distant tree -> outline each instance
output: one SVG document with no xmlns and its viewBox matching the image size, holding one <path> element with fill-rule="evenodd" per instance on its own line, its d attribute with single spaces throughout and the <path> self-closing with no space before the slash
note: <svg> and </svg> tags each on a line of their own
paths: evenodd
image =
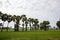
<svg viewBox="0 0 60 40">
<path fill-rule="evenodd" d="M 1 11 L 0 13 L 0 19 L 2 19 L 2 17 L 3 13 Z"/>
<path fill-rule="evenodd" d="M 31 18 L 28 18 L 28 23 L 30 27 L 30 32 L 31 30 Z"/>
<path fill-rule="evenodd" d="M 31 29 L 34 30 L 34 18 L 31 18 L 31 21 L 32 25 Z"/>
<path fill-rule="evenodd" d="M 7 14 L 3 14 L 1 17 L 2 21 L 3 21 L 3 25 L 4 25 L 4 22 L 7 21 Z M 2 27 L 3 30 L 3 26 Z M 3 31 L 2 29 L 1 31 Z"/>
<path fill-rule="evenodd" d="M 2 24 L 1 22 L 0 24 L 0 30 L 1 30 L 3 25 Z"/>
<path fill-rule="evenodd" d="M 37 30 L 37 26 L 39 22 L 38 19 L 34 19 L 35 30 Z"/>
<path fill-rule="evenodd" d="M 49 26 L 50 22 L 48 21 L 42 21 L 44 22 L 40 23 L 40 28 L 45 30 L 49 29 L 50 25 Z"/>
<path fill-rule="evenodd" d="M 50 27 L 47 26 L 51 23 L 48 21 L 43 21 L 44 26 L 44 30 L 46 30 Z"/>
<path fill-rule="evenodd" d="M 60 29 L 60 21 L 56 21 L 58 22 L 56 24 L 59 29 Z"/>
<path fill-rule="evenodd" d="M 16 26 L 16 31 L 19 31 L 19 27 L 21 18 L 20 16 L 16 16 L 16 24 L 15 28 Z"/>
<path fill-rule="evenodd" d="M 12 16 L 11 15 L 7 15 L 7 19 L 8 23 L 7 28 L 7 33 L 9 28 L 10 27 L 8 27 L 10 22 L 12 21 Z"/>
<path fill-rule="evenodd" d="M 30 32 L 32 29 L 32 27 L 34 20 L 33 18 L 28 18 L 28 23 L 30 27 Z"/>
<path fill-rule="evenodd" d="M 25 26 L 25 31 L 27 31 L 28 21 L 26 18 L 25 24 L 26 28 Z"/>
<path fill-rule="evenodd" d="M 14 15 L 12 16 L 12 20 L 14 23 L 14 31 L 16 31 L 16 26 L 15 28 L 16 24 L 16 15 Z"/>
<path fill-rule="evenodd" d="M 40 24 L 40 28 L 41 30 L 44 29 L 44 26 L 42 22 Z"/>
<path fill-rule="evenodd" d="M 41 29 L 40 28 L 39 24 L 37 24 L 37 30 Z"/>
<path fill-rule="evenodd" d="M 23 25 L 22 31 L 24 31 L 24 27 L 26 19 L 27 19 L 26 15 L 21 15 L 22 23 L 23 21 L 22 27 Z"/>
</svg>

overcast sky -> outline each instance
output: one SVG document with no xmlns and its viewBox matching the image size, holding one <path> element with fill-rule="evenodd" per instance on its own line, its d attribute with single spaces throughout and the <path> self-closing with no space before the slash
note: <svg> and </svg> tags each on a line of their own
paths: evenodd
<svg viewBox="0 0 60 40">
<path fill-rule="evenodd" d="M 49 20 L 52 26 L 55 26 L 56 25 L 56 21 L 59 20 L 60 16 L 60 0 L 0 0 L 0 11 L 3 11 L 1 12 L 13 15 L 19 15 L 26 14 L 28 18 L 29 17 L 34 18 L 38 18 L 40 22 L 44 20 Z"/>
</svg>

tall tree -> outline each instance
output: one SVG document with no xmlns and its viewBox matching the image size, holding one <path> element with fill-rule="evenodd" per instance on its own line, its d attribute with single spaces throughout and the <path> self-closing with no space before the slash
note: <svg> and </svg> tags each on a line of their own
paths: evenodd
<svg viewBox="0 0 60 40">
<path fill-rule="evenodd" d="M 44 21 L 41 23 L 40 24 L 41 27 L 39 28 L 46 30 L 48 29 L 50 25 L 49 26 L 50 22 L 48 21 Z"/>
<path fill-rule="evenodd" d="M 27 31 L 28 21 L 26 18 L 25 24 L 26 28 L 25 26 L 25 31 Z"/>
<path fill-rule="evenodd" d="M 31 28 L 32 24 L 31 26 L 32 21 L 30 17 L 28 20 L 28 21 L 30 28 L 30 32 L 31 30 Z"/>
<path fill-rule="evenodd" d="M 45 25 L 44 29 L 47 30 L 48 26 L 46 26 L 50 24 L 50 22 L 48 21 L 43 21 L 44 27 Z"/>
<path fill-rule="evenodd" d="M 3 14 L 4 13 L 0 12 L 0 19 L 2 19 Z M 2 33 L 2 29 L 1 27 L 1 31 Z M 1 25 L 1 24 L 0 23 L 0 25 Z M 3 25 L 2 24 L 2 26 L 3 26 Z"/>
<path fill-rule="evenodd" d="M 12 16 L 12 20 L 14 23 L 14 31 L 16 31 L 16 26 L 15 28 L 16 24 L 16 15 L 14 15 Z"/>
<path fill-rule="evenodd" d="M 20 16 L 16 16 L 16 31 L 19 31 L 19 27 L 21 18 Z"/>
<path fill-rule="evenodd" d="M 24 25 L 27 18 L 26 15 L 23 15 L 21 16 L 23 24 L 21 25 L 23 26 L 22 31 L 24 31 Z"/>
<path fill-rule="evenodd" d="M 8 27 L 10 22 L 12 21 L 12 16 L 10 15 L 8 15 L 7 22 L 8 20 L 7 30 L 8 32 L 9 27 Z"/>
<path fill-rule="evenodd" d="M 1 11 L 0 14 L 0 20 L 2 17 L 3 13 Z"/>
<path fill-rule="evenodd" d="M 43 28 L 44 30 L 44 25 L 41 21 L 40 26 L 41 31 Z"/>
<path fill-rule="evenodd" d="M 0 30 L 1 30 L 3 25 L 2 24 L 1 22 L 0 24 Z"/>
<path fill-rule="evenodd" d="M 35 29 L 39 30 L 40 29 L 39 24 L 35 25 L 38 27 Z"/>
<path fill-rule="evenodd" d="M 35 31 L 37 28 L 37 24 L 39 23 L 38 19 L 34 19 Z"/>
<path fill-rule="evenodd" d="M 60 21 L 56 21 L 58 22 L 56 24 L 59 29 L 60 29 Z"/>
<path fill-rule="evenodd" d="M 7 14 L 3 14 L 1 20 L 2 18 L 3 24 L 4 26 L 4 23 L 7 19 Z M 1 31 L 3 31 L 2 29 Z M 2 28 L 3 30 L 3 27 Z"/>
<path fill-rule="evenodd" d="M 30 18 L 32 19 L 30 20 L 32 25 L 31 26 L 31 30 L 34 30 L 34 26 L 33 28 L 34 22 L 34 18 Z"/>
</svg>

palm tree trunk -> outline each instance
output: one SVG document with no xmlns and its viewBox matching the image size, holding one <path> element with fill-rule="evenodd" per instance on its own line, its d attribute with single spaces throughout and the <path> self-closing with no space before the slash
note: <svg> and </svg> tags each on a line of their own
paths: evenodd
<svg viewBox="0 0 60 40">
<path fill-rule="evenodd" d="M 25 31 L 27 31 L 27 23 L 26 26 Z"/>
<path fill-rule="evenodd" d="M 3 22 L 3 26 L 2 24 L 1 33 L 3 31 L 4 21 Z"/>
<path fill-rule="evenodd" d="M 7 29 L 6 29 L 8 33 L 8 29 L 9 23 L 7 25 Z"/>
<path fill-rule="evenodd" d="M 46 31 L 47 30 L 45 25 L 44 30 Z"/>
<path fill-rule="evenodd" d="M 14 31 L 16 31 L 16 22 L 14 20 Z"/>
<path fill-rule="evenodd" d="M 31 30 L 31 23 L 30 25 L 30 32 Z"/>
<path fill-rule="evenodd" d="M 19 25 L 17 23 L 17 31 L 19 31 Z"/>
<path fill-rule="evenodd" d="M 24 21 L 22 25 L 23 26 L 22 29 L 23 32 L 24 30 Z"/>
</svg>

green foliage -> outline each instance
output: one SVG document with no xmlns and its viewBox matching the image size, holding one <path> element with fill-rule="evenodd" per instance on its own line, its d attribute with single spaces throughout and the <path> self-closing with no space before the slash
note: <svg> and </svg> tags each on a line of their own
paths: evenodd
<svg viewBox="0 0 60 40">
<path fill-rule="evenodd" d="M 45 30 L 49 29 L 50 25 L 49 26 L 50 22 L 48 21 L 42 21 L 44 22 L 40 23 L 40 28 Z"/>
<path fill-rule="evenodd" d="M 60 21 L 56 21 L 58 22 L 56 24 L 59 29 L 60 29 Z"/>
</svg>

